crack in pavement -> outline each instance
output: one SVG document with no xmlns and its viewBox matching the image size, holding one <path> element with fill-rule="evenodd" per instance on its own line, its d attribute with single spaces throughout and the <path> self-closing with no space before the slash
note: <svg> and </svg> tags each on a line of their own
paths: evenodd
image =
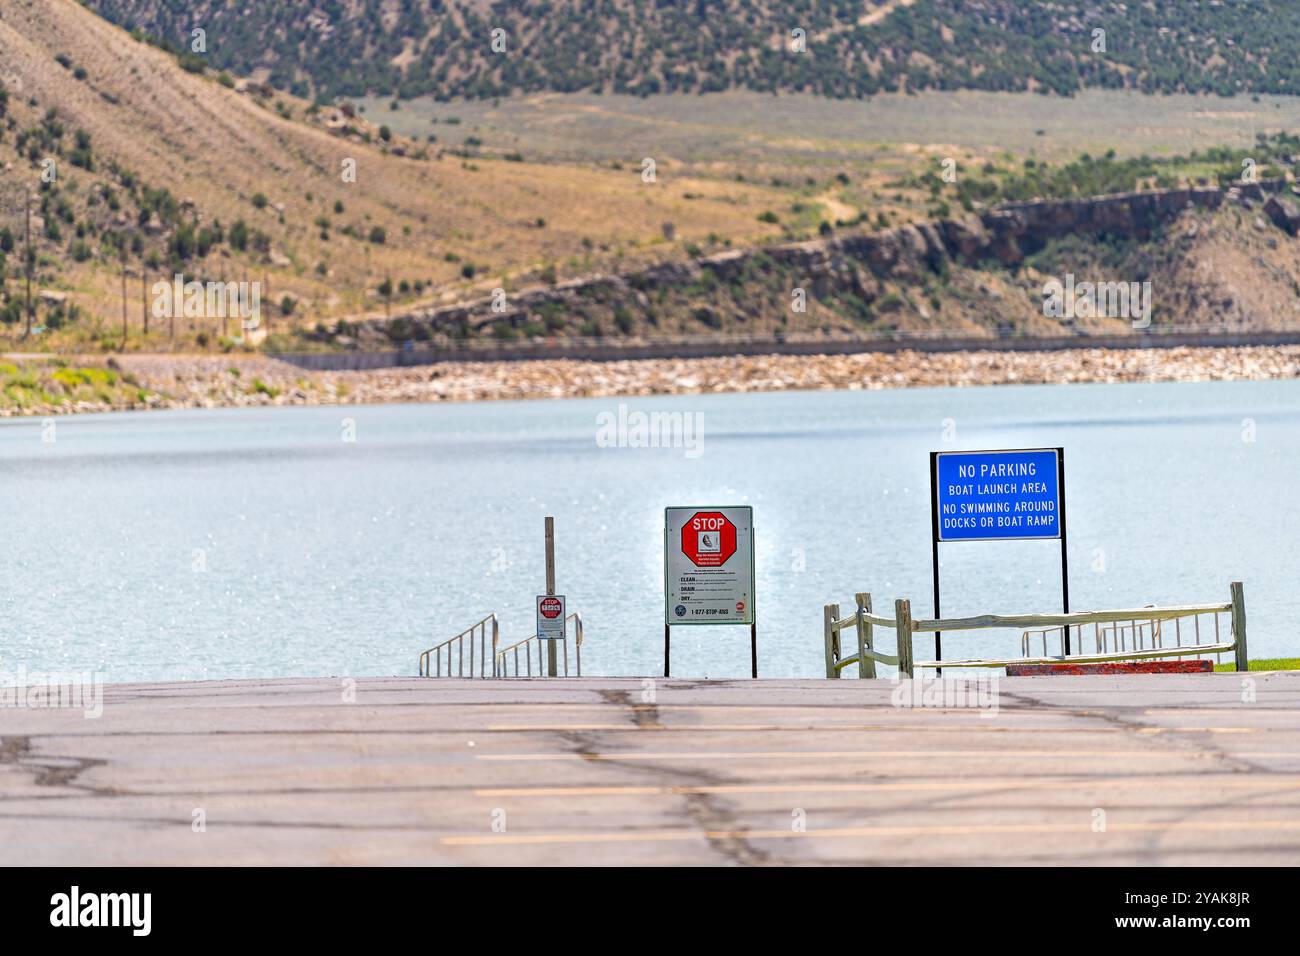
<svg viewBox="0 0 1300 956">
<path fill-rule="evenodd" d="M 685 804 L 684 814 L 699 830 L 710 848 L 728 861 L 741 866 L 763 865 L 774 862 L 772 854 L 755 846 L 736 832 L 743 830 L 728 802 L 713 793 L 679 793 Z M 635 761 L 619 761 L 620 767 L 651 776 L 669 786 L 716 786 L 731 782 L 728 778 L 696 768 L 671 768 L 660 765 L 639 763 Z M 634 703 L 628 690 L 602 689 L 598 693 L 605 702 L 627 710 L 635 726 L 643 728 L 662 727 L 656 703 Z M 601 752 L 596 741 L 597 733 L 582 731 L 563 731 L 558 735 L 573 747 L 577 753 L 595 763 L 605 763 L 593 760 Z"/>
<path fill-rule="evenodd" d="M 1276 772 L 1272 768 L 1250 762 L 1245 756 L 1227 753 L 1218 745 L 1218 739 L 1214 735 L 1199 733 L 1203 740 L 1189 740 L 1186 736 L 1198 734 L 1196 730 L 1185 730 L 1175 727 L 1165 727 L 1156 723 L 1138 720 L 1127 715 L 1118 708 L 1093 708 L 1063 708 L 1059 713 L 1086 721 L 1099 721 L 1128 732 L 1136 740 L 1168 742 L 1178 749 L 1207 752 L 1223 766 L 1234 772 Z M 1045 705 L 1033 698 L 1000 691 L 998 696 L 1009 698 L 1018 704 L 1041 709 Z M 1159 734 L 1148 733 L 1159 729 Z"/>
<path fill-rule="evenodd" d="M 101 787 L 83 783 L 78 778 L 84 771 L 107 764 L 105 759 L 51 755 L 38 755 L 32 752 L 31 736 L 0 737 L 0 764 L 10 764 L 33 774 L 34 785 L 45 787 L 67 787 L 93 795 L 120 796 L 122 792 L 110 787 Z"/>
<path fill-rule="evenodd" d="M 1273 773 L 1272 768 L 1258 765 L 1236 755 L 1225 752 L 1217 743 L 1213 735 L 1200 734 L 1201 739 L 1193 740 L 1186 737 L 1197 732 L 1164 727 L 1153 722 L 1138 720 L 1117 708 L 1094 708 L 1085 709 L 1067 708 L 1061 711 L 1071 717 L 1086 721 L 1100 721 L 1110 726 L 1122 729 L 1134 740 L 1158 740 L 1169 744 L 1175 749 L 1199 753 L 1208 753 L 1215 763 L 1233 773 Z M 1165 865 L 1167 852 L 1161 845 L 1164 835 L 1153 831 L 1140 839 L 1140 846 L 1132 851 L 1139 854 L 1141 865 Z M 1032 698 L 1002 691 L 999 696 L 1005 696 L 1020 704 L 1042 707 L 1043 703 Z M 1174 812 L 1173 819 L 1186 822 L 1205 810 L 1201 807 L 1189 807 L 1180 812 Z M 1143 732 L 1158 728 L 1162 733 L 1154 735 Z"/>
<path fill-rule="evenodd" d="M 650 703 L 637 704 L 632 701 L 630 693 L 624 690 L 601 689 L 597 692 L 606 703 L 629 709 L 632 714 L 634 725 L 639 728 L 656 728 L 664 726 L 660 723 L 658 706 Z"/>
</svg>

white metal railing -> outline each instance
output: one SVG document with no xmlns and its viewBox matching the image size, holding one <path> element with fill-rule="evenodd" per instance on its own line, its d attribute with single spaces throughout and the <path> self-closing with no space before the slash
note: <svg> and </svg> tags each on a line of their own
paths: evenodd
<svg viewBox="0 0 1300 956">
<path fill-rule="evenodd" d="M 1248 670 L 1243 584 L 1234 581 L 1231 586 L 1231 599 L 1228 603 L 1052 614 L 986 615 L 961 619 L 913 620 L 909 600 L 896 600 L 894 620 L 871 615 L 870 594 L 856 594 L 856 611 L 841 620 L 838 605 L 827 605 L 824 610 L 824 634 L 827 678 L 839 678 L 841 670 L 855 663 L 859 665 L 859 677 L 874 677 L 876 661 L 897 666 L 902 673 L 913 677 L 916 670 L 943 668 L 1000 668 L 1011 664 L 1096 663 L 1161 659 L 1233 652 L 1237 671 Z M 1021 658 L 915 661 L 913 654 L 913 637 L 919 633 L 976 631 L 996 628 L 1021 629 Z M 1075 653 L 1051 655 L 1046 645 L 1050 634 L 1063 640 L 1068 631 L 1078 636 Z M 875 630 L 882 627 L 894 629 L 898 652 L 890 657 L 876 650 Z M 841 650 L 840 633 L 852 626 L 857 634 L 857 653 L 846 657 Z M 1203 615 L 1213 615 L 1215 637 L 1203 643 L 1200 620 Z M 1094 649 L 1084 652 L 1083 627 L 1093 627 Z M 1219 614 L 1230 618 L 1230 635 L 1226 640 L 1220 631 Z M 1042 657 L 1028 656 L 1035 636 L 1042 640 Z M 1183 622 L 1191 619 L 1190 634 L 1185 635 Z"/>
<path fill-rule="evenodd" d="M 451 638 L 423 652 L 419 660 L 419 675 L 423 677 L 465 676 L 465 649 L 468 644 L 469 677 L 485 678 L 495 676 L 495 655 L 499 638 L 497 614 L 493 613 Z M 452 661 L 454 655 L 456 659 L 456 673 L 452 675 Z M 446 675 L 443 674 L 443 660 L 444 654 L 446 659 Z M 490 653 L 487 647 L 489 631 L 491 640 Z"/>
<path fill-rule="evenodd" d="M 1232 604 L 1208 607 L 1200 613 L 1164 619 L 1138 619 L 1107 624 L 1094 624 L 1090 636 L 1081 625 L 1071 626 L 1071 646 L 1082 652 L 1091 636 L 1092 653 L 1100 654 L 1164 650 L 1168 647 L 1224 646 L 1222 619 L 1224 615 L 1231 615 Z M 1064 640 L 1067 629 L 1062 626 L 1025 631 L 1021 637 L 1022 658 L 1030 658 L 1035 641 L 1041 648 L 1042 657 L 1064 656 Z M 1057 656 L 1049 652 L 1049 641 L 1053 641 L 1058 649 Z M 1215 651 L 1216 663 L 1221 663 L 1223 650 Z M 1204 629 L 1201 623 L 1207 614 L 1211 618 Z"/>
<path fill-rule="evenodd" d="M 563 676 L 569 676 L 569 643 L 567 638 L 553 640 L 543 639 L 536 634 L 494 652 L 494 677 L 509 677 L 534 676 L 533 669 L 532 650 L 537 650 L 537 676 L 547 676 L 546 645 L 557 644 L 563 648 Z M 566 623 L 573 622 L 576 676 L 581 676 L 581 648 L 583 641 L 583 625 L 581 616 L 577 611 L 566 616 Z M 521 651 L 523 659 L 522 669 L 520 661 Z"/>
</svg>

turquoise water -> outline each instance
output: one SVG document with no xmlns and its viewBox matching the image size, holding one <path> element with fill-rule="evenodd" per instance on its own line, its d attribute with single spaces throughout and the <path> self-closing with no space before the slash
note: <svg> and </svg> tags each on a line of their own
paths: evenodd
<svg viewBox="0 0 1300 956">
<path fill-rule="evenodd" d="M 558 588 L 586 621 L 585 674 L 652 675 L 662 667 L 662 521 L 667 505 L 748 504 L 755 510 L 760 667 L 762 676 L 820 676 L 822 604 L 870 590 L 879 608 L 909 596 L 918 614 L 928 615 L 931 594 L 927 454 L 934 449 L 1065 446 L 1072 605 L 1075 609 L 1227 601 L 1230 580 L 1244 580 L 1253 657 L 1300 653 L 1296 493 L 1300 464 L 1300 382 L 1288 382 L 1018 387 L 663 397 L 624 400 L 631 410 L 702 414 L 699 454 L 680 448 L 601 447 L 596 416 L 618 410 L 619 399 L 440 405 L 148 412 L 59 419 L 51 436 L 39 420 L 0 420 L 0 612 L 0 670 L 102 672 L 107 681 L 414 673 L 419 651 L 494 610 L 500 613 L 503 643 L 531 633 L 534 595 L 544 588 L 543 517 L 556 517 Z M 941 548 L 945 615 L 1056 610 L 1059 606 L 1059 551 L 1056 542 L 952 543 Z M 741 628 L 682 628 L 674 631 L 674 676 L 747 676 L 749 635 Z M 945 654 L 1019 653 L 1015 634 L 945 637 Z"/>
</svg>

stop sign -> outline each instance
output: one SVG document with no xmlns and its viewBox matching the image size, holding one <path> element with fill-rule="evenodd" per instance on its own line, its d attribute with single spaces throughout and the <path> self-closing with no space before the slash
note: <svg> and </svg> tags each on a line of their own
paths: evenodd
<svg viewBox="0 0 1300 956">
<path fill-rule="evenodd" d="M 697 567 L 720 567 L 735 554 L 737 530 L 734 524 L 720 512 L 698 512 L 681 527 L 681 550 Z"/>
<path fill-rule="evenodd" d="M 555 597 L 547 597 L 539 602 L 538 609 L 542 616 L 547 619 L 555 619 L 562 613 L 563 605 L 561 601 Z"/>
</svg>

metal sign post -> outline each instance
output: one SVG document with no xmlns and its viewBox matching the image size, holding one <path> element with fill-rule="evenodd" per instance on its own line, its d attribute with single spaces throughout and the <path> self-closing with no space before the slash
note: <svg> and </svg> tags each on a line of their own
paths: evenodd
<svg viewBox="0 0 1300 956">
<path fill-rule="evenodd" d="M 758 676 L 752 507 L 747 506 L 709 508 L 666 508 L 664 537 L 665 565 L 664 677 L 670 676 L 671 625 L 749 624 L 751 643 L 751 674 L 754 679 Z"/>
<path fill-rule="evenodd" d="M 937 453 L 931 453 L 930 464 L 932 533 L 932 562 L 933 608 L 935 620 L 941 620 L 940 605 L 940 587 L 938 551 L 939 532 L 938 509 L 935 505 L 937 482 Z M 941 645 L 941 632 L 935 631 L 935 660 L 942 660 Z M 943 670 L 938 668 L 937 673 L 941 676 Z"/>
<path fill-rule="evenodd" d="M 554 535 L 554 518 L 548 515 L 545 519 L 546 590 L 546 595 L 551 596 L 555 594 Z M 549 640 L 547 644 L 547 657 L 548 677 L 557 677 L 557 657 L 556 644 L 554 640 Z M 561 622 L 564 619 L 561 613 Z"/>
<path fill-rule="evenodd" d="M 1069 613 L 1067 538 L 1066 534 L 1064 448 L 958 452 L 932 452 L 930 461 L 931 493 L 933 598 L 935 620 L 940 619 L 939 543 L 957 541 L 1022 540 L 1060 540 L 1063 612 Z M 1069 626 L 1064 629 L 1063 649 L 1066 656 L 1071 653 Z M 941 633 L 935 632 L 935 660 L 941 660 Z"/>
</svg>

